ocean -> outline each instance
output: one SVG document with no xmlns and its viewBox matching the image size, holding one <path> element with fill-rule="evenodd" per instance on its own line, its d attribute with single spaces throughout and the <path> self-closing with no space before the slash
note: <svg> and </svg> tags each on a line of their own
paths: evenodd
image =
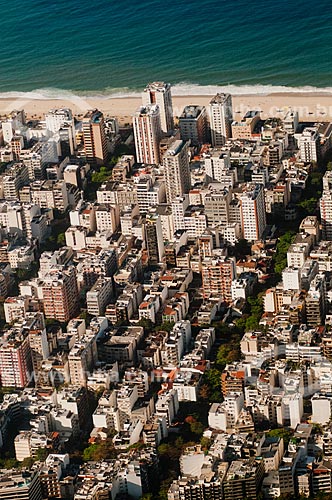
<svg viewBox="0 0 332 500">
<path fill-rule="evenodd" d="M 230 90 L 233 94 L 301 91 L 314 92 L 320 90 L 332 91 L 332 3 L 326 0 L 315 4 L 308 0 L 182 0 L 34 0 L 30 2 L 0 0 L 1 9 L 0 24 L 0 97 L 14 97 L 27 93 L 32 97 L 48 98 L 62 95 L 69 91 L 82 95 L 132 95 L 140 91 L 148 81 L 163 80 L 173 83 L 173 94 L 210 94 L 217 90 Z"/>
</svg>

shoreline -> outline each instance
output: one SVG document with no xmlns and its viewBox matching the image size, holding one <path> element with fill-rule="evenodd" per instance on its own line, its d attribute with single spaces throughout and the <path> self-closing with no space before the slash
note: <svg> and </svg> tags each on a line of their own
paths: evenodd
<svg viewBox="0 0 332 500">
<path fill-rule="evenodd" d="M 140 95 L 124 97 L 126 96 L 107 97 L 103 96 L 89 97 L 83 97 L 75 95 L 56 98 L 34 98 L 27 95 L 26 97 L 13 98 L 9 97 L 0 98 L 0 115 L 5 116 L 15 109 L 25 109 L 28 118 L 43 119 L 45 113 L 54 108 L 69 107 L 76 116 L 81 116 L 89 109 L 98 108 L 107 116 L 117 117 L 121 125 L 132 121 L 131 117 L 141 103 Z M 266 118 L 270 116 L 282 116 L 287 109 L 291 108 L 299 112 L 299 121 L 332 121 L 332 92 L 307 92 L 278 92 L 266 94 L 242 94 L 232 96 L 234 119 L 239 120 L 249 110 L 260 110 L 262 118 Z M 174 116 L 179 116 L 186 105 L 192 105 L 208 106 L 209 101 L 214 94 L 199 95 L 189 94 L 187 95 L 174 95 L 172 99 Z"/>
</svg>

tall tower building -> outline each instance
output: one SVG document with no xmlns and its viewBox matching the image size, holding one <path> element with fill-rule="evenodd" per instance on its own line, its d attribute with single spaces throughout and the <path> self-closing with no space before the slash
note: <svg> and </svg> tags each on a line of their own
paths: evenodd
<svg viewBox="0 0 332 500">
<path fill-rule="evenodd" d="M 253 185 L 253 186 L 241 196 L 241 211 L 242 223 L 243 237 L 249 241 L 256 241 L 260 239 L 266 227 L 266 213 L 265 209 L 264 186 L 260 184 Z"/>
<path fill-rule="evenodd" d="M 154 164 L 158 164 L 160 160 L 159 144 L 161 139 L 160 109 L 158 105 L 143 106 L 138 109 L 133 118 L 133 124 L 135 141 L 136 155 L 138 163 Z"/>
<path fill-rule="evenodd" d="M 322 226 L 322 236 L 323 240 L 332 240 L 332 193 L 327 191 L 323 191 L 322 197 L 320 199 L 320 211 Z"/>
<path fill-rule="evenodd" d="M 171 86 L 169 83 L 159 82 L 148 83 L 142 94 L 142 102 L 143 106 L 154 105 L 158 105 L 160 109 L 160 113 L 161 129 L 164 134 L 170 133 L 174 128 L 173 112 L 171 90 Z"/>
<path fill-rule="evenodd" d="M 299 147 L 301 160 L 306 162 L 317 161 L 320 157 L 320 137 L 318 131 L 316 127 L 306 127 L 303 132 L 299 139 L 298 143 Z"/>
<path fill-rule="evenodd" d="M 173 219 L 173 223 L 174 231 L 185 229 L 184 219 L 184 215 L 186 210 L 189 205 L 189 196 L 186 194 L 182 196 L 177 196 L 172 202 L 171 206 Z"/>
<path fill-rule="evenodd" d="M 190 140 L 192 145 L 197 146 L 209 142 L 210 138 L 209 131 L 209 124 L 207 112 L 205 106 L 190 105 L 192 106 L 185 106 L 185 107 L 179 119 L 179 124 L 181 139 L 186 141 Z"/>
<path fill-rule="evenodd" d="M 66 156 L 74 154 L 74 151 L 76 147 L 76 143 L 75 120 L 72 113 L 70 109 L 66 108 L 62 108 L 60 109 L 53 109 L 45 115 L 46 128 L 54 134 L 58 134 L 60 141 L 62 151 L 61 152 L 62 156 Z"/>
<path fill-rule="evenodd" d="M 56 269 L 52 270 L 44 277 L 42 286 L 44 302 L 44 311 L 45 317 L 57 319 L 61 322 L 66 322 L 73 318 L 78 313 L 79 309 L 78 299 L 79 295 L 78 293 L 75 268 L 72 267 L 67 270 L 60 271 Z"/>
<path fill-rule="evenodd" d="M 0 378 L 2 386 L 24 388 L 29 382 L 31 371 L 31 352 L 28 337 L 24 337 L 20 334 L 18 335 L 16 329 L 10 330 L 1 338 L 0 347 Z"/>
<path fill-rule="evenodd" d="M 1 128 L 2 126 L 3 139 L 6 144 L 10 143 L 11 140 L 15 134 L 19 133 L 25 123 L 25 114 L 24 110 L 13 110 L 7 118 L 6 121 L 2 122 Z"/>
<path fill-rule="evenodd" d="M 235 259 L 223 256 L 217 257 L 205 258 L 202 262 L 202 280 L 204 293 L 204 297 L 209 297 L 211 294 L 216 295 L 221 298 L 223 302 L 230 303 L 232 299 L 231 289 L 232 283 L 236 276 Z"/>
<path fill-rule="evenodd" d="M 69 145 L 70 154 L 73 154 L 76 147 L 75 121 L 71 110 L 67 108 L 63 108 L 59 109 L 54 109 L 48 112 L 45 116 L 46 128 L 54 134 L 59 133 L 59 137 L 62 144 L 65 138 Z"/>
<path fill-rule="evenodd" d="M 323 191 L 322 195 L 320 199 L 320 212 L 322 227 L 322 238 L 325 240 L 332 240 L 332 172 L 327 171 L 323 178 Z"/>
<path fill-rule="evenodd" d="M 1 482 L 0 497 L 1 500 L 15 499 L 26 500 L 40 500 L 43 498 L 41 490 L 40 479 L 40 472 L 38 471 L 20 470 L 11 470 L 2 470 L 0 474 L 0 484 Z"/>
<path fill-rule="evenodd" d="M 44 329 L 30 330 L 28 335 L 31 353 L 32 365 L 35 378 L 41 370 L 42 362 L 43 360 L 47 359 L 50 353 L 49 348 L 47 334 L 45 327 Z"/>
<path fill-rule="evenodd" d="M 225 152 L 220 149 L 212 149 L 204 156 L 204 160 L 205 172 L 210 178 L 219 182 L 225 182 L 225 176 L 228 174 L 231 167 L 230 159 L 230 155 L 229 151 Z"/>
<path fill-rule="evenodd" d="M 146 215 L 145 233 L 146 243 L 148 254 L 148 261 L 150 265 L 156 265 L 161 262 L 164 255 L 164 246 L 162 230 L 161 222 L 160 217 L 155 210 Z"/>
<path fill-rule="evenodd" d="M 226 189 L 218 189 L 218 184 L 215 184 L 216 188 L 213 184 L 209 184 L 209 191 L 206 195 L 204 200 L 205 212 L 207 219 L 209 227 L 214 227 L 220 225 L 225 225 L 230 222 L 229 211 L 230 204 L 232 199 L 231 191 Z"/>
<path fill-rule="evenodd" d="M 64 124 L 68 124 L 69 123 L 74 126 L 74 120 L 71 109 L 66 108 L 62 108 L 60 109 L 54 109 L 48 112 L 45 116 L 46 128 L 50 131 L 54 133 L 58 132 Z"/>
<path fill-rule="evenodd" d="M 105 132 L 105 127 L 103 114 L 96 109 L 87 112 L 83 119 L 83 133 L 84 145 L 87 162 L 93 165 L 102 165 L 108 158 L 108 153 L 107 140 Z"/>
<path fill-rule="evenodd" d="M 210 118 L 211 140 L 213 147 L 222 147 L 225 143 L 227 139 L 231 137 L 231 124 L 233 120 L 232 102 L 232 98 L 230 94 L 218 93 L 211 99 L 209 107 Z"/>
<path fill-rule="evenodd" d="M 189 192 L 191 185 L 189 162 L 188 142 L 180 140 L 175 140 L 166 152 L 163 159 L 164 171 L 166 187 L 166 192 L 167 202 L 171 203 L 177 196 L 181 196 Z"/>
</svg>

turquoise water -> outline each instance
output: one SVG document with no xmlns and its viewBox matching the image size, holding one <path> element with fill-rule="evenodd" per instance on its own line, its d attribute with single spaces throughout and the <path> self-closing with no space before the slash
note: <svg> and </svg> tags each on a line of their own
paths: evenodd
<svg viewBox="0 0 332 500">
<path fill-rule="evenodd" d="M 0 32 L 0 93 L 33 91 L 42 95 L 54 95 L 64 89 L 89 94 L 130 93 L 139 89 L 152 80 L 166 80 L 176 85 L 177 93 L 195 92 L 203 94 L 205 86 L 232 86 L 234 93 L 240 88 L 248 91 L 269 90 L 272 85 L 278 90 L 288 87 L 332 87 L 332 3 L 323 0 L 318 4 L 304 0 L 254 1 L 232 0 L 179 0 L 175 1 L 147 0 L 98 0 L 94 3 L 90 0 L 33 0 L 28 3 L 21 0 L 1 1 Z"/>
</svg>

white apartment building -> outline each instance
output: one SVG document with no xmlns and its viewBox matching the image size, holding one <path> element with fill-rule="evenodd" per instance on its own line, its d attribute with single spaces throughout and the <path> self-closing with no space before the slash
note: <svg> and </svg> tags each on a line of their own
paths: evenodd
<svg viewBox="0 0 332 500">
<path fill-rule="evenodd" d="M 293 290 L 297 291 L 301 289 L 301 271 L 299 268 L 295 267 L 288 267 L 283 270 L 282 275 L 283 284 L 284 290 Z"/>
<path fill-rule="evenodd" d="M 167 202 L 170 203 L 174 200 L 176 196 L 182 196 L 190 191 L 191 183 L 189 161 L 189 147 L 188 142 L 180 140 L 176 140 L 170 145 L 163 158 L 163 162 L 166 187 L 166 192 Z"/>
<path fill-rule="evenodd" d="M 88 291 L 86 296 L 87 304 L 87 310 L 89 314 L 96 316 L 102 316 L 105 312 L 107 306 L 110 302 L 113 294 L 113 289 L 112 278 L 100 277 L 96 282 L 92 288 L 92 289 Z"/>
<path fill-rule="evenodd" d="M 247 191 L 241 195 L 241 209 L 242 225 L 243 237 L 249 241 L 255 241 L 260 240 L 266 227 L 266 217 L 265 204 L 264 189 L 262 185 L 258 184 L 253 186 Z"/>
<path fill-rule="evenodd" d="M 161 132 L 160 109 L 158 105 L 151 105 L 144 107 L 140 107 L 133 118 L 133 123 L 137 163 L 155 164 L 159 164 L 160 158 L 159 144 L 161 139 Z"/>
<path fill-rule="evenodd" d="M 231 124 L 233 120 L 232 102 L 232 98 L 230 94 L 217 93 L 211 100 L 209 106 L 211 137 L 212 147 L 220 147 L 224 145 L 227 140 L 231 137 Z"/>
<path fill-rule="evenodd" d="M 17 320 L 25 318 L 26 311 L 27 313 L 29 300 L 25 297 L 14 296 L 16 297 L 7 297 L 4 303 L 4 310 L 6 323 L 10 324 Z"/>
<path fill-rule="evenodd" d="M 47 130 L 48 130 L 54 134 L 58 132 L 61 128 L 66 127 L 70 127 L 71 131 L 71 135 L 74 142 L 76 137 L 75 130 L 75 121 L 71 110 L 67 108 L 60 108 L 58 109 L 54 109 L 45 114 L 45 122 Z"/>
<path fill-rule="evenodd" d="M 174 419 L 179 409 L 178 395 L 176 390 L 173 389 L 166 392 L 159 394 L 156 404 L 156 416 L 163 416 L 166 418 L 167 426 L 170 426 Z"/>
<path fill-rule="evenodd" d="M 158 105 L 160 110 L 160 115 L 161 129 L 164 134 L 168 134 L 170 132 L 174 129 L 173 112 L 171 90 L 171 86 L 169 83 L 159 82 L 148 83 L 142 94 L 142 102 L 143 106 Z"/>
<path fill-rule="evenodd" d="M 230 154 L 227 150 L 226 152 L 219 149 L 213 149 L 208 152 L 204 157 L 204 165 L 206 174 L 212 179 L 220 182 L 224 182 L 224 176 L 228 171 L 230 167 Z M 233 187 L 234 180 L 231 176 L 230 181 Z"/>
<path fill-rule="evenodd" d="M 165 202 L 165 183 L 159 180 L 155 180 L 152 176 L 148 175 L 141 175 L 136 185 L 137 201 L 141 215 L 147 213 L 150 208 Z"/>
<path fill-rule="evenodd" d="M 298 144 L 300 152 L 300 157 L 302 161 L 309 162 L 313 161 L 317 163 L 320 153 L 319 149 L 320 147 L 320 137 L 318 132 L 316 128 L 306 127 L 303 132 L 299 139 Z"/>
<path fill-rule="evenodd" d="M 312 423 L 317 423 L 323 425 L 328 424 L 331 418 L 331 406 L 332 400 L 330 395 L 321 393 L 317 393 L 311 398 L 312 410 Z"/>
<path fill-rule="evenodd" d="M 92 416 L 93 422 L 95 428 L 104 428 L 110 430 L 121 431 L 121 426 L 119 412 L 117 405 L 117 399 L 116 390 L 109 393 L 105 392 L 99 400 L 98 405 Z"/>
<path fill-rule="evenodd" d="M 327 171 L 323 178 L 323 191 L 322 196 L 320 199 L 320 212 L 322 227 L 322 238 L 325 240 L 332 240 L 332 172 Z"/>
<path fill-rule="evenodd" d="M 213 403 L 209 411 L 208 420 L 209 426 L 213 429 L 224 431 L 233 427 L 236 423 L 239 417 L 241 411 L 244 405 L 244 397 L 243 393 L 231 393 L 226 396 L 223 403 Z"/>
<path fill-rule="evenodd" d="M 287 263 L 289 267 L 300 268 L 304 265 L 305 262 L 308 257 L 310 251 L 310 247 L 309 243 L 305 242 L 307 243 L 298 243 L 292 244 L 289 248 L 287 252 Z"/>
<path fill-rule="evenodd" d="M 101 205 L 96 208 L 95 212 L 96 222 L 96 227 L 97 231 L 102 232 L 107 231 L 111 231 L 111 233 L 114 233 L 119 224 L 119 210 L 117 206 Z"/>
<path fill-rule="evenodd" d="M 184 227 L 188 234 L 188 238 L 193 238 L 195 239 L 199 237 L 203 234 L 207 227 L 207 219 L 205 214 L 203 210 L 193 207 L 193 209 L 189 210 L 185 213 L 184 220 Z"/>
<path fill-rule="evenodd" d="M 184 218 L 185 212 L 189 204 L 189 195 L 185 195 L 181 197 L 179 196 L 174 199 L 172 203 L 172 211 L 173 217 L 174 231 L 176 231 L 180 229 L 185 229 L 184 220 Z"/>
</svg>

